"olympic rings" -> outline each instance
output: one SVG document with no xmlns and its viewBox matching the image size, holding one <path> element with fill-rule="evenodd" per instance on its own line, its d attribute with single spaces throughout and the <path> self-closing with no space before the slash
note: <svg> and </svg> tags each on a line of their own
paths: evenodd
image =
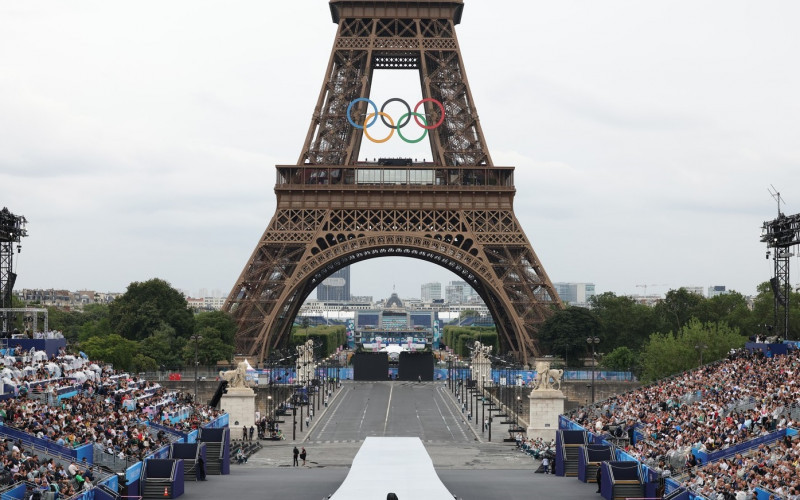
<svg viewBox="0 0 800 500">
<path fill-rule="evenodd" d="M 383 112 L 388 104 L 392 102 L 400 102 L 405 105 L 407 111 L 406 115 L 402 116 L 406 118 L 406 123 L 402 123 L 402 117 L 398 122 L 397 126 L 391 126 L 385 122 L 383 115 L 381 118 L 382 122 L 388 127 L 398 130 L 406 125 L 410 119 L 411 109 L 407 102 L 402 99 L 398 98 L 391 98 L 386 101 L 381 108 L 380 112 Z"/>
<path fill-rule="evenodd" d="M 396 127 L 394 127 L 394 123 L 390 115 L 386 113 L 382 112 L 378 112 L 379 116 L 388 118 L 391 123 L 390 127 L 390 132 L 388 136 L 383 139 L 377 140 L 371 137 L 367 131 L 369 127 L 367 123 L 375 114 L 371 113 L 365 118 L 364 127 L 364 134 L 367 138 L 373 142 L 378 143 L 383 143 L 389 140 L 392 136 Z M 397 127 L 398 132 L 399 134 L 399 127 Z M 374 117 L 377 119 L 377 116 Z"/>
<path fill-rule="evenodd" d="M 423 126 L 423 133 L 418 139 L 414 140 L 410 140 L 405 138 L 402 134 L 400 127 L 396 127 L 398 135 L 401 139 L 407 143 L 417 143 L 424 139 L 427 134 L 428 127 Z M 411 112 L 405 114 L 401 116 L 400 121 L 401 121 L 408 116 L 410 120 L 410 115 L 413 115 L 417 121 L 417 117 L 422 118 L 426 125 L 427 125 L 424 115 L 415 112 Z"/>
<path fill-rule="evenodd" d="M 445 117 L 445 108 L 441 101 L 431 98 L 426 98 L 419 101 L 414 108 L 412 113 L 410 106 L 405 100 L 398 98 L 391 98 L 384 102 L 379 111 L 375 102 L 367 98 L 357 98 L 350 102 L 347 108 L 346 115 L 348 121 L 355 129 L 364 130 L 364 134 L 371 142 L 382 143 L 388 141 L 396 129 L 401 139 L 408 143 L 416 143 L 421 141 L 427 134 L 427 130 L 435 129 L 442 125 Z M 439 107 L 441 114 L 438 121 L 432 125 L 428 125 L 424 114 L 419 113 L 419 107 L 428 101 Z M 366 102 L 371 106 L 374 112 L 368 113 L 362 125 L 355 122 L 351 115 L 352 107 L 359 102 Z M 406 139 L 399 130 L 406 126 L 411 120 L 412 115 L 416 123 L 426 131 L 423 134 L 420 138 L 413 140 Z M 390 133 L 386 138 L 378 140 L 371 137 L 367 131 L 367 129 L 374 125 L 379 117 L 384 125 L 391 129 Z M 396 126 L 394 121 L 385 111 L 386 107 L 393 102 L 399 102 L 406 106 L 407 112 L 401 116 Z M 385 120 L 388 119 L 389 123 Z"/>
<path fill-rule="evenodd" d="M 346 112 L 347 118 L 350 124 L 355 128 L 359 129 L 366 128 L 357 124 L 352 120 L 350 112 L 354 104 L 360 101 L 369 102 L 367 103 L 371 104 L 375 112 L 373 121 L 369 123 L 366 127 L 371 127 L 377 121 L 378 117 L 378 110 L 376 104 L 368 98 L 357 98 L 350 102 Z"/>
<path fill-rule="evenodd" d="M 415 115 L 415 120 L 419 126 L 428 130 L 438 128 L 443 122 L 445 115 L 445 110 L 443 104 L 439 101 L 435 99 L 431 98 L 427 98 L 422 100 L 416 105 L 414 109 Z M 416 114 L 417 110 L 421 104 L 425 102 L 432 102 L 436 104 L 440 107 L 441 111 L 441 116 L 438 122 L 431 126 L 427 127 L 420 124 Z"/>
</svg>

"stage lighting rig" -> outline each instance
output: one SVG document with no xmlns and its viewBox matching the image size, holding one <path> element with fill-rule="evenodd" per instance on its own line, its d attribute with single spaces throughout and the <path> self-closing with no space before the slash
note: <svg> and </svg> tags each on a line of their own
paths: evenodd
<svg viewBox="0 0 800 500">
<path fill-rule="evenodd" d="M 773 188 L 770 193 L 778 204 L 778 218 L 763 223 L 760 241 L 767 244 L 767 259 L 772 253 L 774 265 L 774 276 L 769 280 L 774 296 L 774 306 L 775 324 L 778 335 L 788 340 L 790 334 L 789 325 L 789 302 L 792 289 L 790 283 L 789 263 L 792 256 L 791 247 L 800 243 L 800 214 L 786 216 L 781 211 L 781 205 L 782 199 L 779 192 Z"/>
<path fill-rule="evenodd" d="M 11 296 L 16 277 L 13 271 L 13 245 L 17 245 L 17 253 L 21 252 L 21 238 L 27 236 L 26 226 L 27 222 L 26 217 L 14 215 L 5 206 L 0 212 L 0 332 L 10 332 L 12 328 L 13 313 L 9 311 L 2 311 L 12 307 Z"/>
</svg>

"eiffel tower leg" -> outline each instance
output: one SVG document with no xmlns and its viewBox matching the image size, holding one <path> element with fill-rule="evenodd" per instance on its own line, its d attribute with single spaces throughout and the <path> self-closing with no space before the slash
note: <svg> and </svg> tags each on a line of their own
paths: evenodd
<svg viewBox="0 0 800 500">
<path fill-rule="evenodd" d="M 524 363 L 537 354 L 536 331 L 553 308 L 564 307 L 513 213 L 513 167 L 494 167 L 487 148 L 468 82 L 455 31 L 464 6 L 461 0 L 402 3 L 390 0 L 363 2 L 331 0 L 332 17 L 338 28 L 323 83 L 297 166 L 277 166 L 277 211 L 224 305 L 237 321 L 236 350 L 264 360 L 269 351 L 288 342 L 291 326 L 304 299 L 331 273 L 353 263 L 382 256 L 405 256 L 429 261 L 447 268 L 469 283 L 485 301 L 496 323 L 502 348 L 515 352 Z M 348 111 L 353 100 L 370 96 L 373 71 L 383 69 L 418 69 L 423 97 L 441 102 L 423 104 L 427 124 L 442 123 L 428 134 L 433 156 L 432 161 L 397 168 L 357 162 L 364 132 L 358 127 L 372 110 L 361 100 Z"/>
<path fill-rule="evenodd" d="M 511 212 L 485 211 L 406 210 L 279 210 L 239 279 L 226 305 L 238 323 L 237 351 L 264 359 L 269 351 L 285 343 L 291 330 L 292 322 L 306 297 L 326 278 L 343 267 L 368 259 L 386 256 L 405 256 L 432 262 L 452 271 L 471 285 L 485 301 L 495 319 L 503 348 L 513 351 L 525 362 L 538 353 L 534 335 L 552 307 L 561 305 L 540 263 Z M 427 227 L 429 231 L 419 231 L 420 226 Z"/>
</svg>

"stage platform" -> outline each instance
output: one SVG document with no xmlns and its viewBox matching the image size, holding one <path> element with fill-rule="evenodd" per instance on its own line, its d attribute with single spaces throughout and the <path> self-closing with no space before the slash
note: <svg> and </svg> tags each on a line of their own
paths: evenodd
<svg viewBox="0 0 800 500">
<path fill-rule="evenodd" d="M 330 500 L 370 500 L 386 498 L 388 492 L 393 492 L 401 499 L 428 500 L 452 500 L 453 496 L 441 481 L 434 468 L 433 463 L 421 440 L 415 437 L 367 437 L 355 457 L 350 471 L 342 484 Z"/>
</svg>

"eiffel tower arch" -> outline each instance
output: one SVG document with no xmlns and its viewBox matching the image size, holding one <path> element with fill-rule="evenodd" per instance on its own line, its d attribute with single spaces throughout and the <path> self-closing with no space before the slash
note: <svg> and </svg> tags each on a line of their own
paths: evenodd
<svg viewBox="0 0 800 500">
<path fill-rule="evenodd" d="M 486 303 L 496 323 L 501 345 L 525 363 L 538 353 L 536 332 L 553 308 L 564 307 L 514 214 L 514 167 L 493 166 L 473 101 L 455 31 L 463 9 L 463 0 L 330 0 L 331 17 L 338 27 L 326 73 L 301 154 L 296 165 L 278 165 L 276 180 L 277 209 L 223 306 L 237 321 L 236 350 L 262 361 L 271 350 L 287 343 L 293 321 L 306 297 L 327 277 L 343 267 L 372 258 L 403 256 L 429 261 L 450 270 L 470 284 Z M 418 127 L 426 126 L 433 161 L 387 160 L 372 162 L 357 162 L 363 137 L 373 140 L 366 128 L 379 117 L 390 127 L 395 121 L 368 101 L 375 69 L 411 69 L 419 72 L 423 100 L 396 126 L 415 120 Z"/>
</svg>

